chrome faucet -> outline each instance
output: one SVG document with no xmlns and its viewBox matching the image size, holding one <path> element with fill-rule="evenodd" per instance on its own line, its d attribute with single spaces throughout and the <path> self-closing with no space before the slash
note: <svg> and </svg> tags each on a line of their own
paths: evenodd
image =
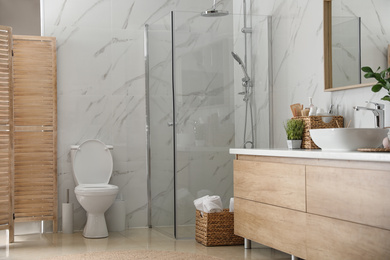
<svg viewBox="0 0 390 260">
<path fill-rule="evenodd" d="M 359 106 L 355 106 L 354 109 L 356 111 L 363 110 L 367 110 L 372 111 L 375 117 L 375 127 L 378 128 L 384 128 L 384 112 L 385 114 L 384 108 L 385 106 L 386 105 L 373 102 L 370 102 L 366 101 L 367 104 L 374 104 L 376 109 L 364 107 Z"/>
</svg>

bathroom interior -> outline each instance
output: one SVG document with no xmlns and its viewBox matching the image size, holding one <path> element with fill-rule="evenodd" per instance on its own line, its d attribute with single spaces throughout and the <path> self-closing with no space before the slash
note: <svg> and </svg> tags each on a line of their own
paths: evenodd
<svg viewBox="0 0 390 260">
<path fill-rule="evenodd" d="M 287 148 L 284 123 L 292 117 L 290 104 L 300 103 L 307 107 L 310 96 L 316 106 L 326 111 L 333 104 L 334 114 L 344 116 L 344 125 L 353 128 L 375 128 L 372 111 L 354 110 L 355 106 L 372 107 L 367 102 L 384 103 L 384 127 L 390 126 L 390 106 L 382 100 L 383 92 L 374 93 L 362 76 L 359 68 L 366 66 L 386 68 L 390 41 L 389 5 L 386 0 L 221 0 L 177 1 L 103 0 L 73 1 L 69 0 L 36 0 L 34 7 L 39 18 L 37 30 L 18 31 L 18 27 L 13 28 L 13 34 L 49 36 L 56 38 L 57 74 L 57 180 L 58 232 L 62 232 L 62 203 L 73 203 L 73 232 L 82 232 L 87 220 L 86 212 L 76 197 L 71 148 L 88 140 L 98 140 L 112 147 L 113 170 L 109 183 L 118 187 L 118 195 L 115 201 L 123 203 L 124 230 L 152 229 L 170 238 L 181 240 L 195 239 L 195 213 L 194 200 L 205 195 L 219 195 L 225 208 L 229 207 L 229 201 L 233 196 L 233 162 L 236 158 L 232 148 L 273 150 Z M 343 26 L 350 26 L 347 30 L 354 38 L 347 43 L 333 44 L 333 67 L 342 67 L 339 86 L 335 82 L 330 90 L 327 86 L 328 75 L 324 70 L 325 63 L 329 62 L 324 55 L 325 5 L 332 1 L 332 25 L 335 39 Z M 15 239 L 21 235 L 53 232 L 53 221 L 15 222 Z M 0 25 L 9 25 L 13 18 L 0 12 Z M 23 6 L 13 7 L 9 11 L 22 14 Z M 4 0 L 0 0 L 0 8 L 9 7 Z M 357 73 L 358 82 L 348 82 Z M 347 64 L 348 60 L 358 61 L 356 65 Z M 214 10 L 219 12 L 208 14 L 205 10 Z M 333 71 L 333 79 L 337 79 L 337 72 Z M 9 249 L 3 254 L 9 258 Z M 361 85 L 351 88 L 344 86 Z"/>
</svg>

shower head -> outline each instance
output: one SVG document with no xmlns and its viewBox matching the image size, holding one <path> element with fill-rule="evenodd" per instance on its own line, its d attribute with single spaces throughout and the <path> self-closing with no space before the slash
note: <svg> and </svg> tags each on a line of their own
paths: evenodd
<svg viewBox="0 0 390 260">
<path fill-rule="evenodd" d="M 214 0 L 213 3 L 212 9 L 204 11 L 201 14 L 201 16 L 206 17 L 214 17 L 225 16 L 229 14 L 229 12 L 227 11 L 220 10 L 216 10 L 216 0 Z"/>
<path fill-rule="evenodd" d="M 245 66 L 242 60 L 241 59 L 236 53 L 232 52 L 231 53 L 233 57 L 239 64 L 240 66 L 241 64 L 241 67 L 244 73 L 245 77 L 243 80 L 248 81 L 250 81 L 250 78 L 248 74 Z"/>
<path fill-rule="evenodd" d="M 231 53 L 232 55 L 235 60 L 241 65 L 243 65 L 243 63 L 241 59 L 236 53 L 232 52 Z"/>
<path fill-rule="evenodd" d="M 229 14 L 229 12 L 227 11 L 212 9 L 211 10 L 207 10 L 202 12 L 201 15 L 201 16 L 206 17 L 216 17 L 225 16 Z"/>
</svg>

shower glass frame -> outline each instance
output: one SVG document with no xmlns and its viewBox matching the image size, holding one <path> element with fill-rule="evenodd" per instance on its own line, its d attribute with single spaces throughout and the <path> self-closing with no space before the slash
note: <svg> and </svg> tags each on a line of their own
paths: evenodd
<svg viewBox="0 0 390 260">
<path fill-rule="evenodd" d="M 241 114 L 245 107 L 242 97 L 236 94 L 242 91 L 241 80 L 243 76 L 241 69 L 235 62 L 230 54 L 232 50 L 243 56 L 246 35 L 240 31 L 243 26 L 243 15 L 230 14 L 223 17 L 201 17 L 200 13 L 176 11 L 145 27 L 145 47 L 147 142 L 147 159 L 149 207 L 148 225 L 172 237 L 179 238 L 194 238 L 195 210 L 192 200 L 204 195 L 220 195 L 226 209 L 233 194 L 233 156 L 229 154 L 229 148 L 242 146 L 242 134 L 237 132 L 242 131 L 242 125 L 235 125 L 243 118 Z M 267 94 L 261 96 L 262 108 L 268 111 L 259 112 L 254 106 L 254 114 L 262 124 L 268 125 L 266 130 L 259 128 L 265 138 L 257 143 L 256 147 L 268 148 L 270 141 L 270 85 L 270 18 L 265 16 L 253 16 L 248 25 L 256 27 L 257 23 L 266 29 L 260 29 L 261 33 L 249 36 L 262 40 L 259 50 L 267 49 L 267 58 L 262 66 L 257 65 L 258 49 L 253 55 L 250 40 L 246 46 L 250 55 L 247 60 L 248 72 L 255 84 L 266 85 L 258 90 L 258 94 Z M 223 33 L 206 35 L 212 39 L 201 46 L 195 46 L 197 41 L 206 33 L 224 27 L 228 29 L 229 39 Z M 152 151 L 153 141 L 159 142 L 166 136 L 166 149 L 159 154 Z M 207 31 L 197 31 L 194 23 L 205 23 Z M 195 67 L 199 65 L 205 71 L 200 71 L 188 69 L 190 65 Z M 206 133 L 211 128 L 217 129 L 217 135 Z M 200 185 L 206 186 L 213 183 L 216 187 L 202 189 Z M 152 173 L 157 168 L 162 172 L 161 176 Z M 154 125 L 153 112 L 160 124 Z M 195 90 L 199 85 L 209 86 Z M 256 78 L 254 70 L 262 78 Z M 156 187 L 155 183 L 160 184 L 163 188 Z M 222 19 L 229 24 L 224 26 Z M 228 103 L 228 109 L 223 106 Z M 264 74 L 264 67 L 268 69 Z M 197 168 L 197 172 L 190 172 Z M 261 39 L 265 35 L 267 39 Z M 213 64 L 217 60 L 219 64 Z M 255 90 L 252 96 L 256 96 Z"/>
</svg>

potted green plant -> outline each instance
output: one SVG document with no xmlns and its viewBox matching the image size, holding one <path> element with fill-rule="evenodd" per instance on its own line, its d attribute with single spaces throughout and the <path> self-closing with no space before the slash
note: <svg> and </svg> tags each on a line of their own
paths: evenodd
<svg viewBox="0 0 390 260">
<path fill-rule="evenodd" d="M 380 71 L 380 66 L 375 72 L 368 66 L 365 67 L 362 67 L 362 71 L 366 73 L 364 76 L 366 78 L 374 78 L 378 81 L 377 82 L 376 84 L 372 86 L 371 90 L 374 92 L 378 92 L 383 88 L 387 90 L 387 95 L 383 96 L 381 100 L 390 101 L 390 67 L 382 71 Z"/>
<path fill-rule="evenodd" d="M 287 138 L 287 144 L 289 149 L 297 149 L 301 147 L 302 139 L 304 128 L 304 121 L 300 119 L 289 119 L 285 125 L 284 126 L 286 132 Z"/>
</svg>

